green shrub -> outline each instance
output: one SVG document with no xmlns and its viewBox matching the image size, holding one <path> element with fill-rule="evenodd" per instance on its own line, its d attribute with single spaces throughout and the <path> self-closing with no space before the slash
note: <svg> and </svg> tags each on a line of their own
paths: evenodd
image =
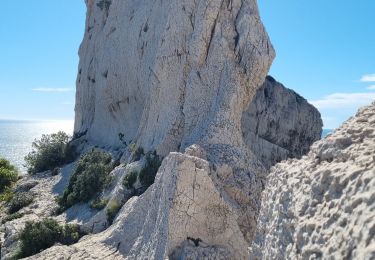
<svg viewBox="0 0 375 260">
<path fill-rule="evenodd" d="M 138 172 L 137 171 L 133 171 L 131 172 L 127 175 L 124 177 L 123 181 L 123 185 L 128 189 L 134 188 L 133 187 L 133 186 L 137 180 L 138 174 Z"/>
<path fill-rule="evenodd" d="M 107 220 L 109 224 L 113 224 L 112 223 L 122 206 L 121 204 L 116 201 L 112 201 L 110 202 L 109 202 L 106 213 L 107 217 Z"/>
<path fill-rule="evenodd" d="M 146 156 L 146 163 L 144 167 L 140 172 L 139 177 L 141 183 L 145 189 L 146 189 L 154 183 L 157 172 L 160 166 L 162 161 L 158 155 L 155 152 L 151 154 L 149 152 Z"/>
<path fill-rule="evenodd" d="M 16 186 L 15 191 L 16 192 L 27 192 L 31 190 L 33 188 L 39 184 L 39 182 L 37 181 L 30 181 L 28 182 L 22 183 Z"/>
<path fill-rule="evenodd" d="M 111 157 L 109 154 L 93 150 L 92 151 L 83 156 L 78 162 L 74 172 L 69 181 L 69 183 L 62 196 L 59 200 L 59 205 L 64 209 L 68 208 L 77 203 L 82 202 L 88 202 L 94 198 L 99 193 L 110 183 L 111 179 L 109 175 L 113 167 L 111 163 Z"/>
<path fill-rule="evenodd" d="M 70 245 L 76 243 L 83 234 L 80 231 L 78 225 L 69 225 L 61 226 L 56 220 L 50 219 L 45 219 L 39 222 L 27 222 L 25 227 L 23 231 L 21 232 L 19 237 L 21 242 L 20 250 L 16 258 L 22 258 L 30 256 L 38 253 L 52 246 L 58 242 L 65 245 Z"/>
<path fill-rule="evenodd" d="M 13 198 L 15 193 L 9 188 L 8 188 L 2 193 L 0 193 L 0 202 L 5 202 L 9 203 Z"/>
<path fill-rule="evenodd" d="M 62 227 L 62 232 L 60 238 L 58 242 L 59 242 L 64 245 L 70 245 L 78 242 L 78 241 L 84 234 L 80 229 L 79 225 L 75 224 L 67 224 Z"/>
<path fill-rule="evenodd" d="M 15 193 L 13 197 L 8 204 L 8 212 L 11 214 L 18 212 L 18 211 L 26 206 L 27 206 L 33 202 L 33 194 L 29 192 L 21 192 L 19 193 Z"/>
<path fill-rule="evenodd" d="M 11 187 L 13 184 L 17 182 L 18 178 L 18 173 L 17 169 L 6 160 L 2 158 L 0 158 L 0 193 L 3 193 L 6 189 Z"/>
<path fill-rule="evenodd" d="M 90 208 L 98 210 L 103 210 L 101 209 L 105 208 L 108 203 L 108 199 L 98 199 L 94 200 L 91 204 L 90 202 Z"/>
<path fill-rule="evenodd" d="M 25 158 L 26 165 L 30 174 L 34 174 L 39 172 L 43 172 L 49 170 L 54 170 L 55 168 L 71 162 L 75 159 L 76 155 L 74 147 L 69 144 L 72 137 L 61 131 L 55 134 L 47 135 L 43 135 L 40 140 L 35 140 L 32 145 L 33 149 Z"/>
<path fill-rule="evenodd" d="M 9 215 L 2 219 L 2 224 L 6 223 L 7 222 L 11 221 L 15 219 L 18 219 L 24 216 L 24 213 L 17 213 L 19 212 L 15 213 Z"/>
</svg>

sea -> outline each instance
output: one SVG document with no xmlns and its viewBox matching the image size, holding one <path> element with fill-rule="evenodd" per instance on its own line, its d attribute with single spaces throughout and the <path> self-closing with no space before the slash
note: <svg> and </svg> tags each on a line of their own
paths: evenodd
<svg viewBox="0 0 375 260">
<path fill-rule="evenodd" d="M 28 121 L 6 120 L 0 120 L 0 157 L 7 159 L 18 168 L 21 173 L 26 173 L 24 157 L 32 150 L 32 142 L 36 139 L 40 139 L 43 134 L 48 134 L 55 133 L 62 130 L 70 135 L 73 133 L 74 121 L 70 120 L 41 121 Z"/>
<path fill-rule="evenodd" d="M 322 138 L 323 138 L 330 134 L 335 130 L 333 129 L 323 129 L 322 134 Z"/>
<path fill-rule="evenodd" d="M 43 134 L 48 134 L 55 133 L 59 131 L 63 131 L 71 135 L 73 134 L 74 121 L 70 121 L 66 120 L 62 121 L 27 121 L 5 120 L 0 120 L 0 156 L 8 160 L 19 169 L 20 173 L 26 173 L 24 157 L 32 150 L 32 142 L 37 139 L 41 138 Z M 324 129 L 322 135 L 323 138 L 333 131 L 332 129 Z"/>
</svg>

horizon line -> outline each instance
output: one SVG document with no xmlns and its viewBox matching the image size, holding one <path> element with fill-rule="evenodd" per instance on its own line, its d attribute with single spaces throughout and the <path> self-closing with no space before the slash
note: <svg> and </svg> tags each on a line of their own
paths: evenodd
<svg viewBox="0 0 375 260">
<path fill-rule="evenodd" d="M 33 122 L 38 121 L 50 121 L 48 122 L 55 121 L 70 121 L 74 122 L 76 120 L 72 119 L 32 119 L 16 118 L 4 118 L 0 117 L 0 121 L 31 121 L 29 122 L 35 121 Z"/>
</svg>

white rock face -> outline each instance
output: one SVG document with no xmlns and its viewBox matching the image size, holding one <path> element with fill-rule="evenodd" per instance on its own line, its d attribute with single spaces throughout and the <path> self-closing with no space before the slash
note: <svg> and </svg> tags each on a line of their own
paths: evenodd
<svg viewBox="0 0 375 260">
<path fill-rule="evenodd" d="M 165 156 L 174 151 L 181 151 L 193 144 L 199 144 L 207 153 L 207 160 L 214 166 L 216 173 L 215 185 L 231 200 L 231 207 L 241 212 L 236 220 L 247 241 L 250 242 L 254 232 L 265 170 L 263 166 L 246 146 L 243 140 L 241 127 L 242 114 L 264 80 L 275 54 L 272 46 L 261 22 L 255 0 L 204 0 L 199 2 L 190 0 L 174 1 L 128 0 L 87 0 L 87 12 L 86 31 L 80 50 L 80 61 L 77 85 L 75 132 L 78 137 L 84 135 L 89 143 L 111 148 L 120 147 L 124 141 L 128 144 L 132 142 L 148 151 L 156 150 L 159 155 Z"/>
<path fill-rule="evenodd" d="M 375 253 L 375 102 L 371 106 L 361 109 L 356 116 L 350 119 L 332 134 L 312 146 L 311 152 L 300 160 L 289 160 L 275 166 L 270 174 L 266 190 L 263 195 L 263 202 L 257 235 L 253 248 L 253 259 L 375 259 Z"/>
<path fill-rule="evenodd" d="M 89 145 L 98 145 L 108 149 L 124 148 L 124 144 L 134 143 L 148 151 L 156 150 L 159 155 L 166 156 L 158 172 L 155 183 L 142 195 L 128 200 L 116 217 L 115 222 L 107 228 L 106 217 L 104 211 L 92 213 L 85 204 L 70 209 L 58 218 L 64 221 L 80 221 L 84 229 L 97 234 L 86 235 L 79 243 L 68 247 L 57 245 L 29 259 L 203 259 L 248 259 L 249 247 L 254 236 L 266 171 L 265 167 L 272 163 L 273 149 L 261 144 L 262 153 L 255 155 L 251 151 L 259 148 L 251 144 L 269 135 L 266 124 L 254 131 L 251 116 L 246 121 L 255 137 L 246 136 L 246 144 L 243 138 L 242 116 L 249 107 L 248 116 L 252 113 L 249 104 L 264 80 L 275 54 L 271 44 L 260 20 L 256 0 L 183 0 L 179 1 L 125 0 L 86 0 L 87 8 L 86 32 L 80 50 L 80 61 L 77 85 L 75 135 L 87 140 Z M 112 172 L 114 182 L 111 190 L 104 192 L 105 197 L 118 201 L 124 200 L 123 176 L 129 172 L 129 167 L 125 169 L 118 168 Z M 296 148 L 301 139 L 294 142 L 286 132 L 282 140 L 293 144 L 287 155 L 298 156 L 297 151 L 305 149 L 306 144 Z M 298 118 L 315 110 L 307 108 L 291 119 L 295 125 L 299 124 Z M 308 107 L 297 100 L 295 106 L 286 111 Z M 309 126 L 303 125 L 298 131 L 309 131 Z M 284 103 L 283 94 L 274 94 Z M 255 105 L 254 110 L 270 111 Z M 282 116 L 277 113 L 275 121 L 280 121 Z M 274 146 L 285 147 L 275 141 Z M 289 100 L 296 96 L 288 95 Z"/>
<path fill-rule="evenodd" d="M 322 121 L 319 111 L 311 105 L 302 97 L 293 91 L 284 87 L 281 83 L 276 82 L 272 77 L 267 76 L 266 80 L 253 99 L 248 108 L 243 114 L 242 121 L 242 131 L 246 145 L 256 154 L 263 164 L 268 168 L 279 162 L 288 158 L 295 157 L 299 158 L 308 152 L 312 144 L 321 138 L 322 128 Z"/>
<path fill-rule="evenodd" d="M 142 196 L 131 198 L 121 210 L 113 225 L 101 233 L 84 237 L 80 242 L 69 247 L 56 246 L 30 258 L 31 259 L 92 259 L 198 259 L 202 256 L 211 256 L 211 259 L 248 259 L 248 244 L 238 225 L 239 211 L 231 206 L 230 199 L 224 196 L 221 190 L 216 187 L 211 175 L 214 173 L 207 161 L 188 154 L 193 153 L 198 154 L 202 152 L 201 148 L 194 146 L 186 154 L 172 153 L 164 160 L 154 183 Z"/>
<path fill-rule="evenodd" d="M 146 150 L 157 150 L 158 154 L 165 156 L 172 151 L 182 151 L 191 144 L 197 143 L 203 146 L 221 144 L 236 146 L 242 146 L 241 123 L 241 115 L 264 80 L 275 54 L 271 44 L 260 20 L 256 0 L 209 0 L 199 1 L 185 0 L 179 1 L 127 0 L 87 0 L 87 11 L 86 32 L 79 52 L 80 58 L 76 104 L 75 132 L 78 136 L 86 133 L 86 138 L 92 143 L 108 147 L 120 146 L 119 133 L 125 134 L 123 140 L 128 143 L 135 142 Z"/>
</svg>

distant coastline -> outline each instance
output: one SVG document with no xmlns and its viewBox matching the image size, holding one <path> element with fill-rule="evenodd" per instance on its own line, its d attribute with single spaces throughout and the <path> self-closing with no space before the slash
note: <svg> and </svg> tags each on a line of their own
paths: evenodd
<svg viewBox="0 0 375 260">
<path fill-rule="evenodd" d="M 0 156 L 8 160 L 18 168 L 23 173 L 27 172 L 24 166 L 24 157 L 31 151 L 32 143 L 36 139 L 40 139 L 43 134 L 51 134 L 59 131 L 63 131 L 71 135 L 73 132 L 74 121 L 70 120 L 22 120 L 0 119 Z"/>
</svg>

